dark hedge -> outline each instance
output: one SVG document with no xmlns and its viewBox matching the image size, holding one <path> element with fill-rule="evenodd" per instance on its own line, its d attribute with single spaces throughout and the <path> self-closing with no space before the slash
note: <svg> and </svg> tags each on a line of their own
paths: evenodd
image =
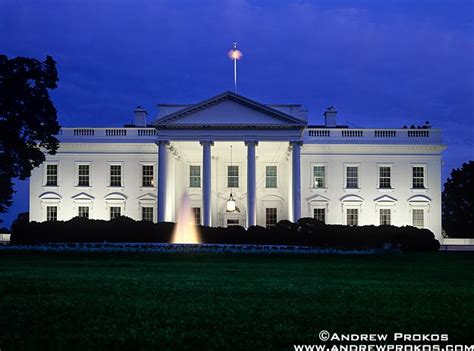
<svg viewBox="0 0 474 351">
<path fill-rule="evenodd" d="M 280 222 L 274 227 L 269 229 L 258 226 L 253 226 L 247 229 L 237 226 L 225 228 L 199 227 L 202 243 L 269 245 L 290 245 L 311 246 L 327 248 L 360 249 L 373 248 L 399 248 L 403 250 L 427 250 L 434 251 L 439 249 L 439 244 L 431 231 L 407 226 L 403 227 L 387 226 L 357 226 L 327 225 L 310 218 L 304 218 L 295 223 L 285 220 Z M 15 244 L 61 242 L 159 242 L 166 243 L 171 241 L 174 223 L 154 223 L 134 220 L 126 217 L 120 217 L 110 221 L 85 219 L 76 217 L 68 221 L 46 222 L 28 222 L 26 218 L 13 222 L 11 242 Z"/>
</svg>

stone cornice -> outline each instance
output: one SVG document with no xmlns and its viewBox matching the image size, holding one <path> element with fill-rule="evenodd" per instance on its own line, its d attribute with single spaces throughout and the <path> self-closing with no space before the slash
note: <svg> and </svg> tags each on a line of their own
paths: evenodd
<svg viewBox="0 0 474 351">
<path fill-rule="evenodd" d="M 392 154 L 410 154 L 414 153 L 433 154 L 439 154 L 446 149 L 446 145 L 423 145 L 419 144 L 409 145 L 406 144 L 402 145 L 398 145 L 392 144 L 390 145 L 384 144 L 320 144 L 304 144 L 301 151 L 302 156 L 306 155 L 310 155 L 315 153 L 320 154 L 374 154 L 374 155 L 387 153 Z"/>
</svg>

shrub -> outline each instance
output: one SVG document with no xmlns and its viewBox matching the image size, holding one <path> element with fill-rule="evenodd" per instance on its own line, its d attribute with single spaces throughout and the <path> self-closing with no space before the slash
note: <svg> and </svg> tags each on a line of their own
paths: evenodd
<svg viewBox="0 0 474 351">
<path fill-rule="evenodd" d="M 390 247 L 406 250 L 439 250 L 439 244 L 431 231 L 408 226 L 404 227 L 386 226 L 356 226 L 328 225 L 310 218 L 302 218 L 296 224 L 285 220 L 279 222 L 276 226 L 269 229 L 259 226 L 251 226 L 247 230 L 239 225 L 226 228 L 204 227 L 199 227 L 202 243 L 265 245 L 292 245 L 344 249 L 364 249 Z M 166 243 L 171 241 L 174 223 L 155 223 L 143 221 L 136 221 L 127 217 L 119 217 L 110 221 L 85 219 L 77 217 L 68 221 L 46 222 L 28 222 L 27 215 L 13 222 L 11 243 L 79 242 L 157 242 Z"/>
</svg>

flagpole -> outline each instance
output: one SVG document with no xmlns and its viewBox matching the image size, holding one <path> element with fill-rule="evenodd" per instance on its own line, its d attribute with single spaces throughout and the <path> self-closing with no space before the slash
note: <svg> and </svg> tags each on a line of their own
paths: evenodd
<svg viewBox="0 0 474 351">
<path fill-rule="evenodd" d="M 237 49 L 237 42 L 235 42 L 234 41 L 232 50 L 228 52 L 229 58 L 233 60 L 234 82 L 234 91 L 236 94 L 237 90 L 237 60 L 238 60 L 242 57 L 242 53 Z"/>
</svg>

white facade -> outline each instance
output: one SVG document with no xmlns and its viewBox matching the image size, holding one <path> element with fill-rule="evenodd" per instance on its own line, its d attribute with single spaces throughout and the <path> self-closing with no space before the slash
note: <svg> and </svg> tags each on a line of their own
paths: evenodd
<svg viewBox="0 0 474 351">
<path fill-rule="evenodd" d="M 107 219 L 120 214 L 139 220 L 174 221 L 184 192 L 188 193 L 198 221 L 204 225 L 223 226 L 236 224 L 269 226 L 280 220 L 316 216 L 330 224 L 366 225 L 371 224 L 413 225 L 429 228 L 441 239 L 441 153 L 443 149 L 440 130 L 431 128 L 413 129 L 355 129 L 336 125 L 336 112 L 331 108 L 325 112 L 325 123 L 321 126 L 308 126 L 306 112 L 298 105 L 264 105 L 234 93 L 227 92 L 193 105 L 160 105 L 158 117 L 147 126 L 147 113 L 141 109 L 135 110 L 135 125 L 122 128 L 62 128 L 59 137 L 60 147 L 56 155 L 47 155 L 46 162 L 34 170 L 30 182 L 30 221 L 67 220 L 78 215 L 96 219 Z M 227 212 L 226 205 L 231 192 L 236 201 L 237 211 Z"/>
</svg>

